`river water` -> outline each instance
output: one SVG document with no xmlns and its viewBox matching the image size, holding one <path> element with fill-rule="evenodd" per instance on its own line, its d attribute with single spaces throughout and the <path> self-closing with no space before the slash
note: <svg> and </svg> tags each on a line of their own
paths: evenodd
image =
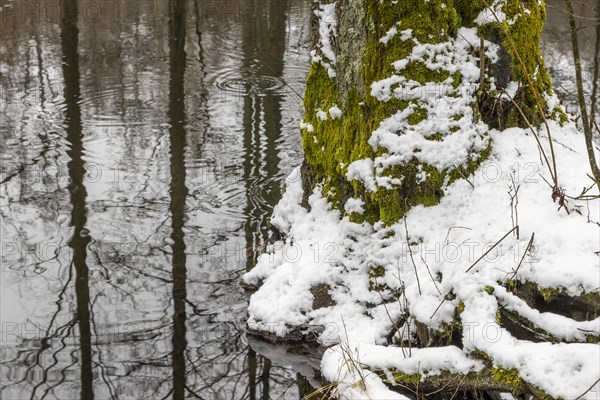
<svg viewBox="0 0 600 400">
<path fill-rule="evenodd" d="M 281 194 L 282 178 L 301 161 L 301 141 L 297 126 L 303 115 L 301 94 L 308 69 L 310 41 L 310 0 L 199 0 L 5 1 L 0 1 L 1 133 L 0 216 L 1 220 L 0 399 L 160 399 L 164 398 L 247 399 L 300 399 L 313 389 L 298 371 L 310 376 L 319 359 L 300 359 L 255 341 L 252 348 L 244 333 L 247 298 L 239 283 L 244 272 L 251 268 L 267 230 L 268 217 Z M 568 40 L 564 32 L 547 31 L 544 50 L 552 59 L 553 75 L 564 80 L 564 97 L 570 93 Z M 595 31 L 588 29 L 583 47 L 585 72 L 590 74 Z M 560 24 L 565 23 L 560 8 L 549 8 Z"/>
</svg>

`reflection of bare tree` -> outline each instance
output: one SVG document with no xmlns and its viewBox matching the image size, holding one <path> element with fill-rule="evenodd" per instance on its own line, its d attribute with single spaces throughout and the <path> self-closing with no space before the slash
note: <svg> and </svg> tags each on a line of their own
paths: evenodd
<svg viewBox="0 0 600 400">
<path fill-rule="evenodd" d="M 246 80 L 243 88 L 244 102 L 244 180 L 246 184 L 246 192 L 247 204 L 245 212 L 247 218 L 245 228 L 248 255 L 247 271 L 252 267 L 255 256 L 254 251 L 266 235 L 266 218 L 271 214 L 272 206 L 280 196 L 279 182 L 275 178 L 279 165 L 279 158 L 277 154 L 277 141 L 281 131 L 281 95 L 268 86 L 269 77 L 279 81 L 283 74 L 283 56 L 285 48 L 285 30 L 287 1 L 272 0 L 260 7 L 254 3 L 249 4 L 248 15 L 256 15 L 256 20 L 247 18 L 243 22 L 243 74 Z"/>
<path fill-rule="evenodd" d="M 31 382 L 31 398 L 34 399 L 38 390 L 47 385 L 40 398 L 45 398 L 67 379 L 66 371 L 78 364 L 80 368 L 80 398 L 88 400 L 94 399 L 93 383 L 92 336 L 91 332 L 92 316 L 90 311 L 89 270 L 86 263 L 87 247 L 91 240 L 85 227 L 87 220 L 86 198 L 87 194 L 84 179 L 86 173 L 83 158 L 83 139 L 80 104 L 81 99 L 79 66 L 77 17 L 78 13 L 76 0 L 62 0 L 61 40 L 64 87 L 65 120 L 68 163 L 69 184 L 68 189 L 71 205 L 70 225 L 73 233 L 67 243 L 72 255 L 68 269 L 68 277 L 62 284 L 56 300 L 57 309 L 50 319 L 38 350 L 25 356 L 30 362 L 23 379 L 14 384 L 24 384 L 29 377 L 29 372 L 34 373 L 38 368 L 42 368 L 41 379 L 37 382 Z M 79 358 L 74 357 L 70 364 L 60 364 L 59 355 L 69 346 L 68 339 L 72 334 L 76 325 L 78 329 Z M 58 317 L 64 310 L 64 303 L 71 284 L 75 289 L 75 315 L 64 323 L 58 325 Z M 56 340 L 60 340 L 60 346 L 54 348 L 51 356 L 52 362 L 46 365 L 44 361 L 44 352 L 49 349 Z M 51 369 L 61 367 L 60 374 L 61 378 L 48 383 Z M 42 71 L 39 38 L 38 36 L 38 63 Z M 60 246 L 54 259 L 60 262 Z M 45 95 L 42 87 L 40 101 L 45 102 Z M 40 71 L 40 81 L 43 88 L 43 79 Z M 49 148 L 45 145 L 42 152 L 46 152 Z"/>
<path fill-rule="evenodd" d="M 172 359 L 173 381 L 173 400 L 180 400 L 185 398 L 186 384 L 186 369 L 185 352 L 187 347 L 186 330 L 186 281 L 187 277 L 186 264 L 186 249 L 183 231 L 186 199 L 188 191 L 186 186 L 185 151 L 186 146 L 184 84 L 186 64 L 185 41 L 185 7 L 184 0 L 170 0 L 169 5 L 170 12 L 169 19 L 169 61 L 170 69 L 168 114 L 170 126 L 169 134 L 170 142 L 170 169 L 171 175 L 170 194 L 171 232 L 172 246 L 172 268 L 173 286 L 172 293 L 174 305 L 173 314 Z"/>
<path fill-rule="evenodd" d="M 267 87 L 282 76 L 287 4 L 272 0 L 227 0 L 224 6 L 199 0 L 139 1 L 140 13 L 126 23 L 107 12 L 106 18 L 90 25 L 75 19 L 77 0 L 61 0 L 66 13 L 60 24 L 43 23 L 17 29 L 15 49 L 7 59 L 13 74 L 7 79 L 24 88 L 25 100 L 8 132 L 18 171 L 1 185 L 10 206 L 3 209 L 15 232 L 37 230 L 27 225 L 32 214 L 45 229 L 29 241 L 34 242 L 48 231 L 59 246 L 54 256 L 41 262 L 10 260 L 16 293 L 12 299 L 30 309 L 45 308 L 33 318 L 44 327 L 34 339 L 21 337 L 19 349 L 2 358 L 1 387 L 8 397 L 15 393 L 27 398 L 116 398 L 130 396 L 164 398 L 265 399 L 294 385 L 292 373 L 249 349 L 244 333 L 245 300 L 237 285 L 244 271 L 232 256 L 226 261 L 221 252 L 222 244 L 243 242 L 242 231 L 256 242 L 279 193 L 277 148 L 280 142 L 283 96 Z M 250 82 L 242 99 L 210 86 L 212 73 L 226 67 Z M 219 164 L 224 153 L 234 168 L 248 167 L 248 173 L 240 178 L 238 169 L 221 172 L 211 168 L 208 179 L 198 182 L 194 163 Z M 40 164 L 60 170 L 60 179 L 48 179 L 29 188 L 26 172 Z M 136 183 L 110 182 L 114 162 L 120 162 L 124 173 Z M 87 171 L 93 163 L 101 163 L 106 180 L 91 182 Z M 247 102 L 249 125 L 232 130 L 229 121 L 241 115 Z M 105 246 L 121 241 L 133 244 L 134 252 Z M 207 198 L 227 203 L 227 214 L 209 204 Z M 15 278 L 17 272 L 35 270 L 35 278 Z M 36 300 L 27 299 L 29 288 L 35 288 Z M 234 54 L 220 50 L 218 43 L 226 44 Z M 150 161 L 130 169 L 140 158 Z M 141 101 L 128 101 L 130 92 Z"/>
<path fill-rule="evenodd" d="M 267 14 L 254 3 L 249 6 L 250 15 L 256 15 L 257 20 L 247 18 L 243 23 L 243 47 L 244 53 L 243 66 L 247 79 L 243 88 L 244 102 L 244 180 L 246 184 L 246 194 L 247 204 L 245 212 L 246 217 L 245 232 L 247 250 L 246 263 L 246 271 L 250 270 L 254 265 L 256 256 L 254 252 L 266 237 L 266 218 L 272 213 L 272 205 L 280 196 L 279 182 L 275 178 L 279 165 L 279 158 L 277 154 L 277 141 L 281 131 L 281 96 L 263 85 L 266 76 L 281 80 L 283 73 L 283 56 L 285 48 L 286 1 L 273 0 L 266 3 Z M 269 399 L 269 390 L 271 362 L 268 358 L 259 355 L 249 346 L 247 355 L 248 383 L 249 400 L 255 400 L 257 383 L 262 381 L 262 399 Z M 262 363 L 262 373 L 257 378 L 258 363 Z M 259 64 L 254 63 L 258 58 Z"/>
<path fill-rule="evenodd" d="M 86 263 L 87 253 L 87 246 L 90 241 L 88 233 L 84 231 L 87 219 L 86 200 L 87 194 L 84 179 L 86 173 L 83 158 L 83 135 L 79 103 L 81 99 L 78 46 L 78 39 L 79 33 L 77 25 L 78 5 L 76 0 L 62 0 L 62 6 L 63 12 L 61 24 L 61 40 L 63 52 L 63 74 L 65 82 L 66 128 L 69 147 L 67 153 L 70 159 L 68 166 L 70 182 L 69 189 L 72 207 L 71 214 L 71 225 L 74 229 L 69 245 L 73 252 L 73 263 L 75 271 L 76 318 L 79 329 L 79 341 L 81 357 L 80 361 L 81 373 L 81 398 L 87 400 L 93 399 L 93 383 L 90 316 L 89 271 Z"/>
</svg>

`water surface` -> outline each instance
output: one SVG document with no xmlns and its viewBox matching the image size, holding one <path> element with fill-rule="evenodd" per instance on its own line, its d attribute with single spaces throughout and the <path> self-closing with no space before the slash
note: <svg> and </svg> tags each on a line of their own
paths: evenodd
<svg viewBox="0 0 600 400">
<path fill-rule="evenodd" d="M 1 165 L 0 184 L 1 284 L 0 398 L 5 399 L 186 399 L 299 399 L 311 390 L 303 376 L 311 377 L 320 360 L 294 355 L 244 337 L 247 299 L 239 283 L 244 272 L 251 268 L 266 234 L 268 217 L 281 194 L 281 180 L 302 159 L 298 124 L 303 115 L 301 94 L 308 69 L 310 33 L 310 0 L 181 0 L 105 1 L 0 1 Z M 550 4 L 544 51 L 561 95 L 574 107 L 570 48 L 561 1 Z M 591 96 L 596 30 L 591 22 L 581 32 L 586 89 Z M 578 4 L 580 15 L 595 18 L 589 2 Z"/>
<path fill-rule="evenodd" d="M 2 295 L 1 392 L 4 399 L 46 398 L 69 399 L 209 398 L 213 399 L 302 398 L 294 371 L 259 355 L 249 347 L 244 333 L 247 299 L 239 284 L 242 274 L 251 267 L 267 228 L 267 219 L 281 194 L 281 180 L 302 159 L 297 125 L 302 115 L 300 94 L 308 70 L 309 2 L 302 0 L 224 1 L 114 1 L 91 2 L 63 1 L 2 3 L 2 205 Z"/>
</svg>

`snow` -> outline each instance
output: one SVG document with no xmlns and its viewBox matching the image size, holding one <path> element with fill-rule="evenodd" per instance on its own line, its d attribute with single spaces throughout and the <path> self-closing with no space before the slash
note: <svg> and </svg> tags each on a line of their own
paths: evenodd
<svg viewBox="0 0 600 400">
<path fill-rule="evenodd" d="M 336 35 L 336 30 L 337 24 L 335 11 L 336 3 L 334 2 L 329 4 L 318 4 L 318 5 L 314 12 L 319 22 L 319 40 L 318 47 L 322 56 L 317 54 L 315 50 L 311 51 L 312 61 L 322 64 L 327 70 L 330 78 L 335 78 L 336 74 L 334 67 L 336 63 L 336 57 L 332 45 L 332 37 Z"/>
<path fill-rule="evenodd" d="M 384 37 L 380 38 L 379 42 L 386 44 L 396 35 L 397 31 L 397 30 L 396 26 L 391 27 L 386 33 Z"/>
<path fill-rule="evenodd" d="M 584 138 L 574 122 L 547 121 L 553 141 L 560 188 L 568 197 L 565 209 L 552 200 L 549 167 L 540 156 L 540 148 L 550 156 L 549 138 L 545 127 L 535 128 L 540 145 L 529 130 L 514 128 L 498 131 L 476 120 L 472 108 L 479 85 L 479 60 L 471 45 L 479 43 L 476 28 L 461 28 L 456 39 L 436 44 L 421 43 L 407 30 L 401 32 L 400 40 L 413 40 L 412 54 L 393 63 L 396 73 L 371 85 L 370 95 L 385 103 L 394 98 L 410 101 L 408 106 L 383 120 L 367 141 L 378 155 L 340 166 L 350 181 L 359 181 L 371 192 L 400 185 L 402 180 L 386 175 L 387 168 L 415 159 L 441 170 L 467 164 L 491 144 L 492 153 L 471 176 L 444 185 L 442 201 L 434 207 L 414 206 L 400 222 L 390 225 L 350 222 L 351 213 L 363 214 L 365 203 L 357 197 L 347 200 L 342 211 L 332 209 L 318 184 L 308 198 L 309 211 L 300 205 L 304 195 L 298 167 L 286 181 L 286 190 L 270 221 L 285 236 L 259 257 L 256 267 L 244 275 L 244 283 L 262 286 L 250 297 L 248 328 L 267 331 L 281 338 L 296 330 L 317 335 L 319 343 L 330 346 L 320 363 L 324 378 L 336 383 L 340 398 L 384 398 L 403 399 L 407 398 L 389 390 L 379 373 L 388 374 L 393 369 L 408 373 L 437 374 L 444 370 L 463 374 L 483 367 L 472 355 L 481 351 L 491 357 L 496 368 L 516 369 L 522 378 L 554 397 L 575 398 L 588 389 L 600 375 L 600 346 L 586 342 L 586 335 L 600 335 L 600 317 L 590 321 L 577 321 L 562 315 L 536 310 L 504 288 L 510 280 L 561 290 L 574 296 L 597 291 L 600 286 L 599 239 L 600 199 L 575 200 L 585 187 L 592 196 L 599 194 L 590 179 Z M 463 348 L 449 347 L 424 349 L 395 347 L 394 343 L 413 342 L 416 322 L 435 330 L 453 322 L 460 304 Z M 561 343 L 534 343 L 516 338 L 497 321 L 500 307 L 517 314 Z M 421 62 L 430 69 L 460 74 L 461 84 L 455 89 L 453 78 L 437 83 L 422 84 L 408 79 L 402 74 L 409 62 Z M 334 64 L 329 45 L 335 26 L 322 21 L 336 9 L 320 5 L 317 14 L 320 19 L 320 51 Z M 312 287 L 325 284 L 335 304 L 314 309 Z M 341 118 L 343 113 L 336 105 L 327 111 L 317 110 L 318 119 Z M 419 108 L 427 111 L 427 118 L 411 126 L 407 119 Z M 393 321 L 399 321 L 408 311 L 409 319 L 390 341 Z M 496 61 L 498 46 L 485 40 L 486 57 Z M 515 96 L 520 83 L 511 81 L 504 96 Z M 387 44 L 398 32 L 393 26 L 380 41 Z M 545 97 L 551 110 L 560 103 L 554 95 Z M 505 18 L 499 1 L 492 5 L 498 18 Z M 490 11 L 485 9 L 477 19 L 480 23 L 488 22 Z M 427 179 L 427 172 L 421 169 L 418 175 L 420 181 Z M 374 277 L 375 267 L 385 272 Z"/>
<path fill-rule="evenodd" d="M 309 123 L 306 123 L 302 121 L 299 125 L 299 126 L 301 129 L 305 129 L 309 132 L 314 132 L 314 130 L 315 130 L 313 125 Z"/>
<path fill-rule="evenodd" d="M 365 204 L 363 200 L 359 198 L 351 198 L 346 202 L 345 207 L 345 211 L 350 214 L 351 213 L 363 214 L 364 212 L 364 204 Z"/>
<path fill-rule="evenodd" d="M 329 114 L 331 115 L 332 119 L 337 119 L 341 118 L 343 114 L 341 110 L 341 109 L 336 106 L 334 106 L 329 109 Z"/>
<path fill-rule="evenodd" d="M 373 133 L 369 141 L 374 150 L 385 149 L 385 153 L 370 161 L 375 171 L 367 172 L 363 160 L 356 161 L 360 166 L 349 165 L 347 177 L 351 179 L 360 179 L 373 192 L 380 186 L 388 187 L 390 182 L 383 175 L 385 170 L 389 167 L 403 163 L 413 158 L 441 169 L 459 166 L 469 162 L 474 152 L 480 152 L 489 145 L 489 139 L 486 135 L 487 127 L 483 122 L 475 122 L 471 105 L 475 100 L 479 77 L 478 58 L 471 54 L 471 42 L 478 43 L 476 28 L 461 28 L 456 40 L 435 44 L 421 44 L 417 39 L 413 39 L 414 46 L 410 55 L 406 58 L 393 63 L 397 73 L 388 78 L 373 83 L 371 87 L 371 95 L 381 101 L 387 102 L 393 98 L 412 101 L 408 107 L 385 119 Z M 441 83 L 430 82 L 423 84 L 405 78 L 400 72 L 411 62 L 424 62 L 429 69 L 447 71 L 451 74 L 459 72 L 461 76 L 461 84 L 455 90 L 452 76 Z M 428 117 L 415 125 L 408 124 L 408 119 L 418 107 L 425 110 Z M 496 59 L 497 45 L 485 41 L 486 53 L 492 60 Z M 430 140 L 432 134 L 442 135 L 442 140 Z"/>
<path fill-rule="evenodd" d="M 388 376 L 391 368 L 409 374 L 420 373 L 424 376 L 432 376 L 437 375 L 443 370 L 452 373 L 461 373 L 465 374 L 472 371 L 479 371 L 482 367 L 482 363 L 470 359 L 458 348 L 454 346 L 420 349 L 392 348 L 361 343 L 354 347 L 350 347 L 346 344 L 338 345 L 327 350 L 323 357 L 321 365 L 325 378 L 338 384 L 336 393 L 340 398 L 352 400 L 360 398 L 409 400 L 409 398 L 400 394 L 392 392 L 387 388 L 380 376 L 367 369 L 362 368 L 362 365 L 367 365 L 374 370 L 381 370 Z M 362 385 L 366 387 L 361 392 L 355 389 Z M 365 396 L 364 392 L 369 393 L 369 397 Z"/>
<path fill-rule="evenodd" d="M 401 32 L 401 36 L 400 38 L 402 41 L 406 41 L 412 38 L 412 29 L 406 29 Z"/>
<path fill-rule="evenodd" d="M 320 108 L 319 107 L 316 111 L 316 115 L 319 120 L 327 120 L 327 113 Z"/>
<path fill-rule="evenodd" d="M 506 15 L 502 9 L 504 2 L 502 1 L 495 1 L 491 7 L 486 8 L 481 11 L 474 21 L 477 25 L 484 25 L 490 23 L 502 22 L 506 21 Z"/>
<path fill-rule="evenodd" d="M 514 81 L 510 81 L 507 86 L 503 93 L 502 93 L 500 97 L 505 100 L 510 101 L 511 101 L 516 98 L 515 97 L 519 88 L 519 83 Z M 548 108 L 551 109 L 553 108 Z"/>
<path fill-rule="evenodd" d="M 376 265 L 385 266 L 386 273 L 376 282 L 397 289 L 404 286 L 408 310 L 414 319 L 433 328 L 452 321 L 455 308 L 463 301 L 463 342 L 466 357 L 474 350 L 484 351 L 503 369 L 517 368 L 522 377 L 554 396 L 570 397 L 587 389 L 600 373 L 597 361 L 600 354 L 596 344 L 565 343 L 559 344 L 525 342 L 516 339 L 495 322 L 499 305 L 518 312 L 536 326 L 559 339 L 582 340 L 585 333 L 599 334 L 600 320 L 577 322 L 566 317 L 532 309 L 498 284 L 509 280 L 520 260 L 524 260 L 515 278 L 522 282 L 535 282 L 541 287 L 561 288 L 573 295 L 596 290 L 600 285 L 598 226 L 588 222 L 600 220 L 598 201 L 569 201 L 570 215 L 550 199 L 550 189 L 542 177 L 549 179 L 548 169 L 540 160 L 536 140 L 523 129 L 513 128 L 502 131 L 489 131 L 494 144 L 492 156 L 469 179 L 473 187 L 463 179 L 447 186 L 440 204 L 433 207 L 417 206 L 408 212 L 406 222 L 410 242 L 422 242 L 411 248 L 416 266 L 411 265 L 403 220 L 392 226 L 351 223 L 347 217 L 332 209 L 317 187 L 309 199 L 311 212 L 301 207 L 302 185 L 296 169 L 286 182 L 286 192 L 274 212 L 272 224 L 288 236 L 259 258 L 257 266 L 243 277 L 247 284 L 265 283 L 250 299 L 249 328 L 268 330 L 282 337 L 294 327 L 326 326 L 318 340 L 329 345 L 346 341 L 355 346 L 381 346 L 382 357 L 367 368 L 409 368 L 401 360 L 391 366 L 395 359 L 386 356 L 396 349 L 386 347 L 385 337 L 391 326 L 390 317 L 397 321 L 403 309 L 388 289 L 380 293 L 369 288 L 369 269 Z M 561 185 L 568 195 L 578 195 L 584 186 L 590 186 L 585 159 L 585 142 L 573 123 L 561 126 L 550 121 Z M 512 228 L 510 197 L 506 193 L 513 180 L 520 186 L 518 209 L 520 236 L 510 235 L 471 270 L 466 269 Z M 313 310 L 310 288 L 321 283 L 329 285 L 334 306 Z M 338 374 L 336 362 L 324 360 L 324 374 Z M 356 212 L 362 204 L 353 199 L 347 204 L 346 213 Z M 523 254 L 534 231 L 535 254 Z M 444 295 L 453 291 L 455 299 L 442 302 Z M 375 393 L 382 388 L 371 379 Z M 485 292 L 486 285 L 494 288 L 494 294 Z M 547 143 L 540 130 L 542 145 L 547 149 Z M 420 294 L 414 268 L 420 277 Z M 438 278 L 434 284 L 427 271 Z"/>
</svg>

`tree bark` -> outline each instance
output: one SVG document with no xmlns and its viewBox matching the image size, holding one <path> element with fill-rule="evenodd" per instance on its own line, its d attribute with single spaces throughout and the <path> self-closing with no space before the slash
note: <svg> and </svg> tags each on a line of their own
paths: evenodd
<svg viewBox="0 0 600 400">
<path fill-rule="evenodd" d="M 365 203 L 365 214 L 350 216 L 355 221 L 382 222 L 389 224 L 396 222 L 414 205 L 422 204 L 428 206 L 438 204 L 443 195 L 443 184 L 469 176 L 489 154 L 489 148 L 471 152 L 468 158 L 454 168 L 440 169 L 413 159 L 386 169 L 384 175 L 403 181 L 393 189 L 381 188 L 374 192 L 368 190 L 361 184 L 347 178 L 347 168 L 353 161 L 374 157 L 379 153 L 367 142 L 381 122 L 399 110 L 414 106 L 415 110 L 408 118 L 408 124 L 417 124 L 428 117 L 416 99 L 393 98 L 388 101 L 379 101 L 371 95 L 371 84 L 398 73 L 391 63 L 409 56 L 414 45 L 413 40 L 399 40 L 400 31 L 412 29 L 412 37 L 423 44 L 435 44 L 458 38 L 460 27 L 474 27 L 474 20 L 485 7 L 485 0 L 471 1 L 407 0 L 394 3 L 375 0 L 339 0 L 336 5 L 337 31 L 332 41 L 336 60 L 329 60 L 331 68 L 335 70 L 335 78 L 331 78 L 325 63 L 313 62 L 307 81 L 304 103 L 306 111 L 302 134 L 307 168 L 303 168 L 303 179 L 313 184 L 305 190 L 311 192 L 315 184 L 321 184 L 332 205 L 342 211 L 348 198 L 361 198 Z M 494 64 L 486 58 L 481 62 L 483 87 L 479 88 L 477 101 L 472 103 L 474 123 L 481 119 L 492 127 L 501 128 L 539 123 L 544 118 L 546 105 L 542 94 L 551 92 L 551 84 L 543 62 L 539 46 L 545 13 L 544 4 L 534 0 L 508 0 L 503 9 L 507 20 L 515 19 L 515 23 L 493 21 L 478 27 L 479 36 L 500 45 L 499 58 Z M 403 76 L 422 85 L 439 84 L 450 76 L 455 87 L 465 84 L 459 73 L 428 69 L 423 62 L 410 62 L 402 72 Z M 512 81 L 519 82 L 520 88 L 512 101 L 500 100 L 497 95 Z M 321 120 L 319 110 L 326 111 L 334 105 L 343 110 L 343 118 Z M 392 26 L 399 32 L 385 44 L 381 40 Z M 319 39 L 319 20 L 315 17 L 314 28 L 317 48 Z M 480 54 L 480 42 L 472 43 L 472 54 Z M 429 178 L 424 180 L 418 179 L 424 170 Z M 317 55 L 326 60 L 326 55 L 317 50 Z M 314 3 L 317 11 L 324 3 Z M 432 134 L 431 140 L 440 140 L 439 136 Z M 495 85 L 493 92 L 490 86 L 492 77 Z"/>
</svg>

